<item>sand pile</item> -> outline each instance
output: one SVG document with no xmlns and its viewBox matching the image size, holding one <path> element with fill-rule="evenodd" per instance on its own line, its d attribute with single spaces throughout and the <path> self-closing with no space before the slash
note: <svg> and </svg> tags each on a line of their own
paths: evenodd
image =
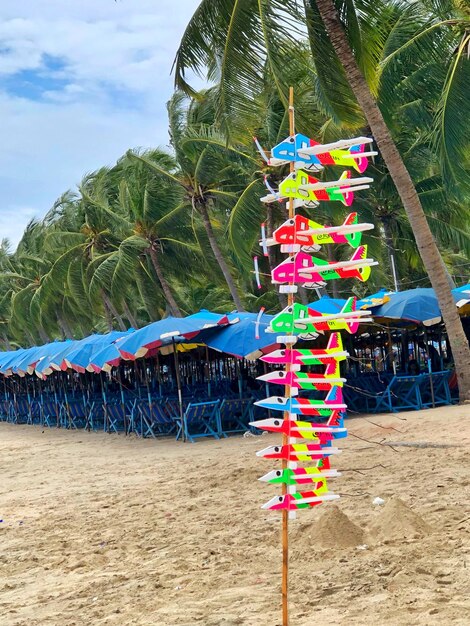
<svg viewBox="0 0 470 626">
<path fill-rule="evenodd" d="M 305 524 L 296 529 L 293 540 L 297 547 L 308 549 L 313 547 L 328 548 L 341 548 L 353 547 L 364 543 L 364 535 L 362 530 L 352 522 L 346 514 L 341 509 L 334 505 L 326 505 L 324 509 L 316 522 Z"/>
<path fill-rule="evenodd" d="M 371 525 L 370 530 L 370 534 L 373 539 L 380 541 L 393 540 L 397 540 L 405 538 L 416 538 L 425 536 L 431 531 L 431 527 L 427 524 L 423 518 L 416 513 L 399 498 L 394 496 L 386 503 L 377 519 Z"/>
</svg>

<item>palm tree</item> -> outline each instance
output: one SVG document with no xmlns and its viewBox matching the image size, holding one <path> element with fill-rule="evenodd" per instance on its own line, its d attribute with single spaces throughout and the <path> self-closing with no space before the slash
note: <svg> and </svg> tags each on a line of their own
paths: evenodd
<svg viewBox="0 0 470 626">
<path fill-rule="evenodd" d="M 258 161 L 247 152 L 233 146 L 228 146 L 225 138 L 207 123 L 212 117 L 210 98 L 207 94 L 201 97 L 207 106 L 205 108 L 196 102 L 185 110 L 185 99 L 181 93 L 177 93 L 169 103 L 170 134 L 172 146 L 175 153 L 177 168 L 173 171 L 165 170 L 154 160 L 145 155 L 130 151 L 127 157 L 140 161 L 157 174 L 165 176 L 182 190 L 187 220 L 195 223 L 196 233 L 198 228 L 196 220 L 201 222 L 210 248 L 229 290 L 237 310 L 244 311 L 240 290 L 235 281 L 232 269 L 217 231 L 220 231 L 220 224 L 227 221 L 241 194 L 252 188 L 258 181 L 252 181 L 252 186 L 246 184 Z M 200 240 L 201 248 L 205 247 L 204 241 Z"/>
<path fill-rule="evenodd" d="M 93 202 L 107 213 L 122 232 L 122 238 L 117 249 L 106 257 L 93 274 L 91 289 L 97 284 L 102 286 L 109 285 L 114 293 L 122 292 L 122 284 L 132 283 L 134 274 L 142 264 L 143 257 L 147 257 L 154 272 L 167 304 L 170 314 L 178 317 L 182 315 L 179 305 L 176 300 L 168 275 L 179 275 L 183 281 L 190 276 L 197 261 L 198 248 L 194 238 L 190 223 L 185 219 L 185 206 L 181 187 L 174 184 L 168 176 L 150 169 L 137 160 L 125 156 L 118 164 L 112 174 L 119 176 L 119 195 L 114 204 L 107 203 L 107 198 L 94 197 Z M 158 150 L 141 153 L 140 157 L 152 163 L 163 172 L 174 169 L 173 159 L 167 154 Z"/>
<path fill-rule="evenodd" d="M 234 0 L 203 0 L 185 31 L 175 60 L 176 82 L 179 88 L 192 92 L 184 74 L 188 68 L 201 73 L 207 68 L 209 79 L 220 80 L 217 103 L 220 123 L 230 132 L 238 132 L 232 122 L 238 115 L 247 120 L 247 110 L 259 111 L 257 103 L 267 77 L 276 85 L 281 100 L 286 104 L 288 83 L 292 81 L 286 69 L 286 49 L 292 58 L 302 23 L 306 24 L 315 74 L 312 79 L 317 104 L 331 119 L 334 124 L 350 131 L 364 126 L 367 120 L 406 211 L 422 260 L 438 297 L 453 352 L 462 400 L 470 400 L 470 349 L 450 291 L 446 270 L 432 234 L 412 179 L 392 138 L 392 133 L 400 122 L 393 116 L 397 75 L 403 75 L 423 92 L 440 90 L 439 108 L 434 129 L 434 145 L 440 146 L 440 162 L 446 183 L 457 181 L 461 196 L 469 186 L 468 141 L 464 140 L 470 99 L 465 96 L 465 73 L 469 63 L 463 54 L 470 42 L 468 9 L 466 15 L 458 2 L 436 3 L 424 1 L 410 4 L 386 0 L 361 4 L 359 13 L 353 3 L 328 0 L 304 0 L 302 13 L 297 4 L 284 0 L 260 3 L 254 0 L 241 3 Z M 436 6 L 446 14 L 437 16 Z M 378 97 L 380 109 L 374 96 Z"/>
</svg>

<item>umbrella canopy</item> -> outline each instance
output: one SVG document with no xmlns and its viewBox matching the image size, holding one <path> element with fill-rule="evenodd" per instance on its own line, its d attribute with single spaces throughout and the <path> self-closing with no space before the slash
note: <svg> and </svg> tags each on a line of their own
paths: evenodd
<svg viewBox="0 0 470 626">
<path fill-rule="evenodd" d="M 441 314 L 436 295 L 433 289 L 429 288 L 418 288 L 391 294 L 389 301 L 374 310 L 374 316 L 395 319 L 406 320 L 417 323 L 421 323 L 428 326 L 435 324 L 441 321 Z"/>
<path fill-rule="evenodd" d="M 74 370 L 80 373 L 84 373 L 89 365 L 93 355 L 98 353 L 122 337 L 127 337 L 135 331 L 132 328 L 127 331 L 112 331 L 104 335 L 94 335 L 76 343 L 78 344 L 64 357 L 65 363 Z"/>
<path fill-rule="evenodd" d="M 24 356 L 27 351 L 26 349 L 21 348 L 14 351 L 10 351 L 3 353 L 0 363 L 0 373 L 6 375 L 10 375 L 12 366 L 19 362 Z"/>
<path fill-rule="evenodd" d="M 251 360 L 255 360 L 265 352 L 278 346 L 275 341 L 275 336 L 268 334 L 265 331 L 274 316 L 263 314 L 259 322 L 259 338 L 257 338 L 257 319 L 258 315 L 254 313 L 237 313 L 239 321 L 219 330 L 214 329 L 201 334 L 201 340 L 209 347 L 222 352 L 241 358 L 246 358 Z M 228 317 L 234 319 L 232 315 Z"/>
<path fill-rule="evenodd" d="M 460 308 L 466 307 L 466 305 L 470 304 L 470 283 L 457 288 L 452 290 L 453 295 L 456 300 L 457 306 Z"/>
<path fill-rule="evenodd" d="M 41 346 L 36 346 L 29 349 L 25 350 L 21 358 L 15 362 L 15 363 L 12 367 L 12 373 L 15 373 L 21 376 L 27 373 L 32 374 L 37 364 L 47 356 L 53 354 L 59 350 L 63 349 L 65 346 L 69 346 L 72 342 L 70 341 L 57 341 Z"/>
<path fill-rule="evenodd" d="M 193 339 L 198 333 L 205 329 L 229 324 L 230 321 L 227 315 L 222 315 L 203 310 L 186 318 L 168 317 L 152 323 L 145 327 L 136 331 L 129 337 L 117 344 L 120 352 L 123 358 L 132 360 L 142 357 L 151 349 L 159 347 L 165 344 L 171 343 L 173 339 L 177 341 Z"/>
<path fill-rule="evenodd" d="M 93 351 L 93 353 L 90 357 L 88 365 L 86 369 L 93 372 L 98 373 L 103 370 L 108 371 L 113 367 L 119 365 L 119 364 L 123 357 L 118 348 L 118 344 L 125 339 L 126 339 L 127 335 L 124 336 L 109 344 L 104 347 L 100 346 L 99 350 Z"/>
<path fill-rule="evenodd" d="M 35 372 L 38 377 L 42 378 L 52 373 L 53 370 L 59 371 L 60 369 L 64 370 L 68 367 L 64 360 L 67 355 L 76 349 L 79 345 L 88 340 L 94 341 L 92 339 L 98 335 L 92 335 L 81 340 L 70 340 L 66 342 L 59 342 L 55 350 L 45 355 L 35 366 Z"/>
<path fill-rule="evenodd" d="M 341 311 L 346 303 L 346 299 L 339 299 L 331 298 L 328 296 L 323 296 L 318 300 L 313 302 L 307 305 L 316 311 L 323 314 L 332 314 Z"/>
<path fill-rule="evenodd" d="M 389 301 L 374 310 L 374 317 L 384 317 L 384 318 L 405 320 L 429 326 L 440 322 L 442 319 L 440 308 L 435 292 L 432 288 L 418 288 L 389 294 Z M 458 291 L 454 289 L 453 296 L 457 306 L 462 306 L 467 300 L 462 301 L 462 291 Z"/>
</svg>

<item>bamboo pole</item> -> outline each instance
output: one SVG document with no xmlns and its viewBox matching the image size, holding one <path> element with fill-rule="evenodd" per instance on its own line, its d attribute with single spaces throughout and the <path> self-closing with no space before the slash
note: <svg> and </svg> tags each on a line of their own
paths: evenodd
<svg viewBox="0 0 470 626">
<path fill-rule="evenodd" d="M 288 626 L 289 622 L 288 597 L 289 554 L 288 530 L 289 516 L 289 511 L 284 509 L 282 513 L 282 622 L 283 626 Z M 294 136 L 295 132 L 294 104 L 294 91 L 292 85 L 289 89 L 289 132 L 290 136 Z M 294 199 L 289 197 L 288 210 L 289 219 L 293 219 L 295 213 L 294 206 Z M 291 385 L 285 385 L 285 398 L 291 398 Z M 288 306 L 292 306 L 294 302 L 294 293 L 288 293 Z M 291 437 L 287 434 L 283 434 L 283 445 L 288 445 Z M 289 467 L 289 459 L 283 459 L 282 466 L 283 470 Z M 287 485 L 283 483 L 282 488 L 282 494 L 285 495 L 289 492 Z M 295 169 L 295 164 L 292 160 L 290 163 L 290 173 L 293 173 Z M 290 411 L 284 411 L 284 419 L 290 420 Z M 286 363 L 286 373 L 291 372 L 291 363 Z"/>
</svg>

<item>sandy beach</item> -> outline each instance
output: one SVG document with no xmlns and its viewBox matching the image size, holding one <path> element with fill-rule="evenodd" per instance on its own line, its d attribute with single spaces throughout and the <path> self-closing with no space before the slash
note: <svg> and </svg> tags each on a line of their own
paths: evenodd
<svg viewBox="0 0 470 626">
<path fill-rule="evenodd" d="M 166 440 L 152 441 L 74 431 L 43 430 L 39 427 L 0 425 L 0 626 L 150 625 L 155 626 L 275 626 L 280 624 L 280 514 L 262 511 L 259 506 L 276 494 L 276 488 L 255 480 L 276 465 L 255 456 L 255 451 L 279 440 L 276 435 L 201 441 L 192 445 Z M 470 407 L 454 407 L 417 412 L 354 418 L 348 421 L 351 436 L 340 442 L 344 450 L 334 463 L 344 474 L 329 485 L 343 497 L 337 505 L 327 504 L 301 513 L 291 525 L 291 622 L 297 626 L 309 626 L 317 623 L 359 625 L 469 624 L 470 618 Z M 386 504 L 373 505 L 374 497 L 381 497 Z M 387 442 L 415 444 L 389 446 Z"/>
</svg>

